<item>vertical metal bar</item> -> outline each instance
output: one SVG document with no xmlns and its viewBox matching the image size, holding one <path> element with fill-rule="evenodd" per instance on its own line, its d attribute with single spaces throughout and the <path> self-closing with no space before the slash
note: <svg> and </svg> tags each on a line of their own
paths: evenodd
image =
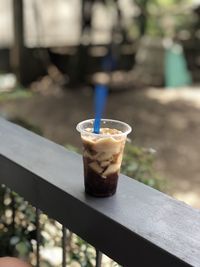
<svg viewBox="0 0 200 267">
<path fill-rule="evenodd" d="M 12 213 L 12 231 L 14 237 L 15 235 L 15 218 L 16 214 L 15 203 L 15 197 L 13 192 L 11 191 L 10 190 L 11 199 L 12 203 L 11 201 Z"/>
<path fill-rule="evenodd" d="M 40 211 L 37 207 L 36 209 L 36 239 L 37 243 L 36 248 L 36 267 L 40 267 Z"/>
<path fill-rule="evenodd" d="M 95 267 L 101 267 L 102 261 L 102 253 L 98 250 L 96 248 L 96 263 Z"/>
<path fill-rule="evenodd" d="M 62 267 L 66 267 L 66 253 L 67 237 L 67 231 L 65 227 L 63 225 L 62 227 Z"/>
</svg>

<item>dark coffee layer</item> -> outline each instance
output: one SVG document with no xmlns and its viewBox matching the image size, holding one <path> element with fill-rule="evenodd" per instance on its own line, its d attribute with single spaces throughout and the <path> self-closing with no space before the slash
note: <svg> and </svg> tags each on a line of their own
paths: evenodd
<svg viewBox="0 0 200 267">
<path fill-rule="evenodd" d="M 98 174 L 90 168 L 89 167 L 85 167 L 84 170 L 85 186 L 85 190 L 88 194 L 99 197 L 105 197 L 113 195 L 116 191 L 118 178 L 118 173 L 116 173 L 116 172 L 109 175 L 105 178 L 102 178 L 102 176 Z"/>
</svg>

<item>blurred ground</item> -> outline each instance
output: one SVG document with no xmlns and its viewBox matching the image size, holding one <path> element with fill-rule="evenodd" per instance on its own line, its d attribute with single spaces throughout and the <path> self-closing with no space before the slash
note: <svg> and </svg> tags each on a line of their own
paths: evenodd
<svg viewBox="0 0 200 267">
<path fill-rule="evenodd" d="M 184 201 L 193 206 L 200 208 L 200 166 L 199 162 L 200 140 L 200 125 L 199 121 L 200 105 L 200 88 L 171 90 L 157 89 L 151 89 L 142 90 L 131 90 L 114 92 L 110 93 L 107 105 L 106 117 L 127 121 L 133 128 L 133 132 L 129 135 L 134 143 L 141 146 L 154 148 L 157 152 L 156 170 L 169 181 L 169 193 L 179 199 Z M 59 93 L 43 96 L 39 94 L 27 99 L 16 99 L 0 102 L 0 113 L 10 117 L 18 117 L 23 118 L 41 127 L 46 137 L 61 144 L 71 144 L 77 146 L 81 146 L 79 136 L 75 129 L 77 123 L 82 120 L 93 117 L 93 99 L 92 90 L 88 88 L 83 88 L 82 90 L 72 89 L 67 90 L 63 93 Z"/>
</svg>

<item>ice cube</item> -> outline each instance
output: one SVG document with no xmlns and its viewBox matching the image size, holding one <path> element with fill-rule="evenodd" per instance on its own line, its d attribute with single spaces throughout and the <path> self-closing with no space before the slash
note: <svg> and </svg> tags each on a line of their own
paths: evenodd
<svg viewBox="0 0 200 267">
<path fill-rule="evenodd" d="M 88 159 L 93 159 L 94 157 L 88 150 L 84 150 L 83 155 L 85 157 L 90 158 Z"/>
<path fill-rule="evenodd" d="M 121 141 L 113 140 L 115 139 L 108 137 L 110 138 L 103 138 L 97 141 L 93 146 L 94 149 L 99 152 L 104 152 L 108 153 L 115 154 L 119 153 L 121 149 L 121 145 L 122 143 Z"/>
<path fill-rule="evenodd" d="M 113 157 L 113 154 L 108 152 L 101 152 L 96 155 L 96 159 L 99 161 L 109 161 L 107 160 L 111 161 Z"/>
<path fill-rule="evenodd" d="M 107 167 L 110 163 L 110 161 L 104 161 L 100 163 L 100 166 L 103 168 Z"/>
<path fill-rule="evenodd" d="M 109 175 L 119 171 L 120 167 L 120 164 L 113 164 L 109 165 L 107 169 L 103 172 L 102 176 L 107 177 Z"/>
<path fill-rule="evenodd" d="M 94 161 L 96 162 L 93 162 L 89 164 L 90 168 L 94 170 L 96 173 L 101 174 L 103 170 L 103 168 L 101 168 L 99 164 L 97 163 L 99 162 Z"/>
</svg>

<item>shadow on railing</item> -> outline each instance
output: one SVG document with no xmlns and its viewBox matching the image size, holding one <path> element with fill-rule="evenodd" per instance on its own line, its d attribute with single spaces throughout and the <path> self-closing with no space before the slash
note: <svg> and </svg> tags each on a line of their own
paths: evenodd
<svg viewBox="0 0 200 267">
<path fill-rule="evenodd" d="M 200 266 L 200 212 L 157 191 L 123 175 L 120 175 L 118 191 L 115 196 L 103 199 L 92 198 L 84 193 L 83 184 L 82 161 L 80 156 L 67 150 L 56 144 L 0 118 L 0 183 L 4 184 L 19 194 L 36 207 L 37 241 L 36 253 L 37 257 L 37 267 L 40 263 L 40 231 L 39 222 L 40 210 L 63 225 L 62 248 L 67 247 L 68 237 L 66 228 L 78 235 L 96 248 L 96 260 L 94 266 L 101 266 L 103 252 L 121 265 L 128 267 L 139 266 L 143 267 L 150 266 L 174 267 L 179 266 Z M 63 266 L 67 266 L 67 251 L 63 249 Z"/>
</svg>

